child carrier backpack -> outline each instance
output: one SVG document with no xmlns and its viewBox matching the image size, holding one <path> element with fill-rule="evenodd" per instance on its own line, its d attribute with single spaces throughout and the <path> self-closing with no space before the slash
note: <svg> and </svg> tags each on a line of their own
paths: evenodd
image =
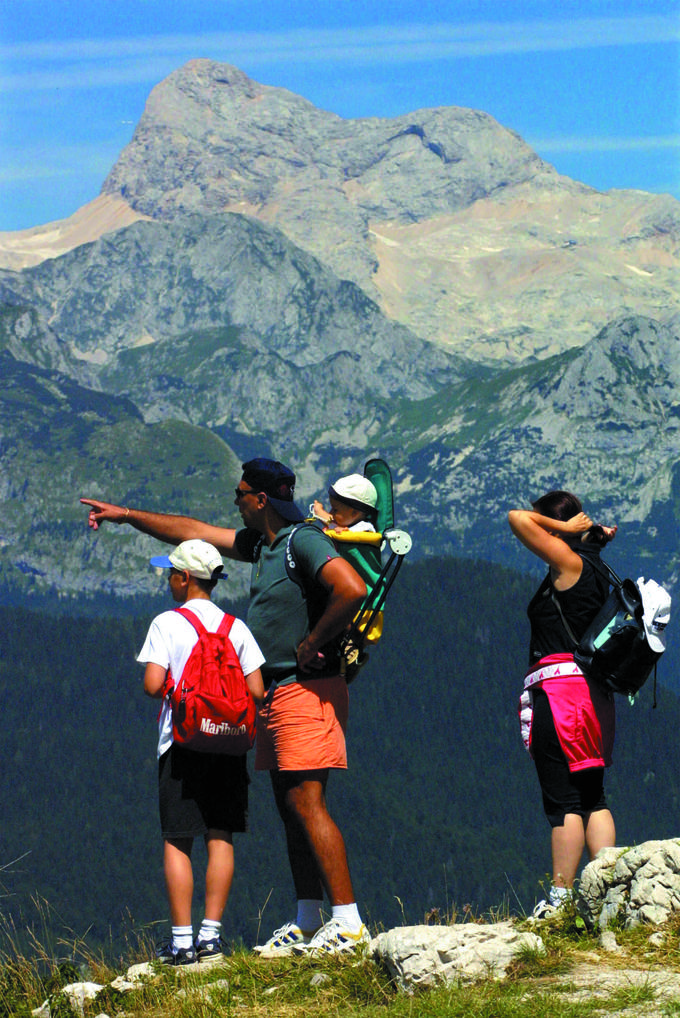
<svg viewBox="0 0 680 1018">
<path fill-rule="evenodd" d="M 376 458 L 366 461 L 363 474 L 373 483 L 378 495 L 375 533 L 343 533 L 334 536 L 333 541 L 346 559 L 357 569 L 359 556 L 362 560 L 358 571 L 365 576 L 368 571 L 366 598 L 347 631 L 337 637 L 330 647 L 323 649 L 324 654 L 332 663 L 333 674 L 341 674 L 349 684 L 368 660 L 365 643 L 376 644 L 382 634 L 382 615 L 388 593 L 412 544 L 410 535 L 394 527 L 394 503 L 391 473 L 385 460 Z M 294 535 L 301 527 L 318 525 L 310 519 L 293 528 L 288 538 L 285 557 L 287 575 L 300 586 L 307 597 L 309 593 L 297 563 L 294 548 Z M 390 553 L 385 562 L 382 554 L 387 548 Z"/>
<path fill-rule="evenodd" d="M 197 616 L 187 608 L 180 607 L 175 610 L 191 623 L 199 635 L 177 683 L 168 672 L 165 694 L 172 709 L 173 741 L 192 751 L 242 755 L 253 746 L 255 738 L 255 704 L 248 688 L 238 656 L 229 637 L 234 618 L 225 614 L 216 632 L 208 631 Z"/>
<path fill-rule="evenodd" d="M 670 616 L 671 597 L 669 593 L 653 580 L 645 581 L 640 577 L 637 582 L 630 579 L 621 580 L 605 562 L 588 558 L 594 569 L 604 577 L 612 588 L 606 600 L 578 641 L 568 624 L 553 590 L 552 597 L 567 633 L 574 646 L 574 659 L 586 676 L 610 691 L 633 697 L 644 685 L 665 648 L 665 629 Z"/>
</svg>

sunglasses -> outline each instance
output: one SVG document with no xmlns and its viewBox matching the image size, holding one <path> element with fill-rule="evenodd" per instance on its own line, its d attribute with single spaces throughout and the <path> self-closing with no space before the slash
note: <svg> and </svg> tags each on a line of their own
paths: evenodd
<svg viewBox="0 0 680 1018">
<path fill-rule="evenodd" d="M 241 489 L 237 487 L 235 490 L 235 496 L 238 501 L 246 495 L 251 494 L 259 494 L 253 489 Z"/>
</svg>

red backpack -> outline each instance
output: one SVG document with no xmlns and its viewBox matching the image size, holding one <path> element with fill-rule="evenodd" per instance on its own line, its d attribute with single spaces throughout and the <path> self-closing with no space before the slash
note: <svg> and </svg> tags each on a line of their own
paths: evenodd
<svg viewBox="0 0 680 1018">
<path fill-rule="evenodd" d="M 186 607 L 175 609 L 192 624 L 198 634 L 198 640 L 191 652 L 180 678 L 176 683 L 168 671 L 164 693 L 172 708 L 173 741 L 193 751 L 240 755 L 252 748 L 255 738 L 255 704 L 248 688 L 238 656 L 229 637 L 234 618 L 225 614 L 216 632 L 208 631 L 197 616 Z"/>
</svg>

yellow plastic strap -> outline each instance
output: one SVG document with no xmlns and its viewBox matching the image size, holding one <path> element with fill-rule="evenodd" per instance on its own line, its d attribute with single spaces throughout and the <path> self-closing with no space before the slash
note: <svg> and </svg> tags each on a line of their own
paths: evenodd
<svg viewBox="0 0 680 1018">
<path fill-rule="evenodd" d="M 344 531 L 326 530 L 325 534 L 334 541 L 346 542 L 347 543 L 365 544 L 379 546 L 382 542 L 382 533 L 361 531 L 357 532 L 349 530 Z"/>
</svg>

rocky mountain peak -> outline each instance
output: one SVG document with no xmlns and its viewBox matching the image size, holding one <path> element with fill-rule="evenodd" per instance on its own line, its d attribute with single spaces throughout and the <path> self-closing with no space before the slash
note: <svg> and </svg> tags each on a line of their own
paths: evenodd
<svg viewBox="0 0 680 1018">
<path fill-rule="evenodd" d="M 544 358 L 587 341 L 608 322 L 631 310 L 662 319 L 677 308 L 679 204 L 669 197 L 621 191 L 604 194 L 558 174 L 517 135 L 484 112 L 453 106 L 418 110 L 392 118 L 343 119 L 282 88 L 261 85 L 231 65 L 196 59 L 175 72 L 154 88 L 135 134 L 104 183 L 103 193 L 124 200 L 137 215 L 166 220 L 191 212 L 207 216 L 226 211 L 243 213 L 274 226 L 345 279 L 356 282 L 388 315 L 423 336 L 476 359 L 517 361 L 529 357 Z"/>
<path fill-rule="evenodd" d="M 134 209 L 159 219 L 188 211 L 204 213 L 230 209 L 242 202 L 253 207 L 272 200 L 285 201 L 293 179 L 303 191 L 312 186 L 326 189 L 312 206 L 320 206 L 331 195 L 361 216 L 408 222 L 460 208 L 500 187 L 544 173 L 554 173 L 515 133 L 504 128 L 486 113 L 453 107 L 422 110 L 394 118 L 367 118 L 348 120 L 319 109 L 286 89 L 257 84 L 234 66 L 195 59 L 169 76 L 153 90 L 135 134 L 104 183 L 104 193 L 121 193 Z"/>
<path fill-rule="evenodd" d="M 666 323 L 679 311 L 680 203 L 669 196 L 617 190 L 604 193 L 558 174 L 517 135 L 484 112 L 453 106 L 417 110 L 397 117 L 344 119 L 287 90 L 258 83 L 233 65 L 194 59 L 154 87 L 134 136 L 107 177 L 101 196 L 68 220 L 36 230 L 0 236 L 0 265 L 16 268 L 37 263 L 141 218 L 173 223 L 191 213 L 205 218 L 237 212 L 273 227 L 340 277 L 356 284 L 389 317 L 424 338 L 485 364 L 543 359 L 589 342 L 607 324 L 633 312 Z"/>
<path fill-rule="evenodd" d="M 272 224 L 331 266 L 338 275 L 358 283 L 374 298 L 378 296 L 372 279 L 379 264 L 369 234 L 374 222 L 412 223 L 451 213 L 510 185 L 556 174 L 514 133 L 483 112 L 453 107 L 420 110 L 394 118 L 345 119 L 320 109 L 286 89 L 257 84 L 231 65 L 196 59 L 178 70 L 154 88 L 136 131 L 104 183 L 102 193 L 120 195 L 138 214 L 165 219 L 189 212 L 212 214 L 222 211 L 245 212 Z"/>
</svg>

